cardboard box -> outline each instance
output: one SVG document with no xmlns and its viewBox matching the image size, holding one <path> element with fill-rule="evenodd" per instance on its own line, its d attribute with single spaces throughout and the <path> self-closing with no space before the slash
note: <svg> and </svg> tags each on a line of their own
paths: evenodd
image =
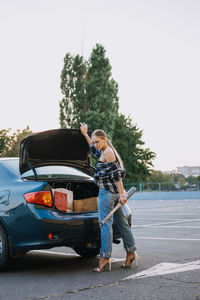
<svg viewBox="0 0 200 300">
<path fill-rule="evenodd" d="M 88 198 L 76 200 L 73 201 L 73 211 L 76 212 L 97 211 L 98 209 L 98 197 L 91 197 L 89 198 Z"/>
</svg>

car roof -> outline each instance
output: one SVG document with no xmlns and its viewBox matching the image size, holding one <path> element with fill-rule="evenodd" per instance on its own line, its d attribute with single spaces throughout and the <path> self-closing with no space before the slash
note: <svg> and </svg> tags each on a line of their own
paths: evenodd
<svg viewBox="0 0 200 300">
<path fill-rule="evenodd" d="M 18 159 L 19 161 L 19 158 L 17 157 L 0 157 L 0 160 L 17 160 Z"/>
</svg>

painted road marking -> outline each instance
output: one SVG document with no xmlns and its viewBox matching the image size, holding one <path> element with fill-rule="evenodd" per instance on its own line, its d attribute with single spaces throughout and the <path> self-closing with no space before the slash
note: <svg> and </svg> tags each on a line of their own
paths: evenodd
<svg viewBox="0 0 200 300">
<path fill-rule="evenodd" d="M 161 227 L 159 224 L 159 228 L 174 228 L 189 229 L 197 229 L 198 228 L 199 230 L 200 226 L 168 226 L 162 225 Z M 139 226 L 141 225 L 136 225 L 138 226 L 133 226 L 133 228 L 143 227 L 143 225 Z M 157 227 L 154 225 L 155 226 L 152 225 L 147 226 L 149 227 L 153 228 L 151 227 Z"/>
<path fill-rule="evenodd" d="M 129 276 L 123 279 L 122 280 L 122 281 L 152 277 L 159 276 L 163 275 L 176 273 L 180 272 L 191 271 L 200 269 L 200 260 L 199 260 L 184 264 L 170 263 L 163 263 L 165 262 L 156 265 L 148 269 Z M 72 253 L 65 253 L 57 252 L 42 250 L 33 250 L 32 252 L 55 255 L 67 256 L 71 256 L 80 257 L 78 254 Z M 117 258 L 112 258 L 112 263 L 123 261 L 125 259 Z"/>
<path fill-rule="evenodd" d="M 147 237 L 135 236 L 134 234 L 134 238 L 138 239 L 142 239 L 157 240 L 166 240 L 181 241 L 200 241 L 200 237 L 199 239 L 193 239 L 187 238 L 189 239 L 185 238 L 169 238 L 165 237 L 167 238 L 163 237 Z"/>
<path fill-rule="evenodd" d="M 184 264 L 170 263 L 164 263 L 164 262 L 154 266 L 148 269 L 132 275 L 127 277 L 123 279 L 123 281 L 133 279 L 137 279 L 151 277 L 163 275 L 176 273 L 180 272 L 191 271 L 200 269 L 200 260 L 199 260 Z"/>
<path fill-rule="evenodd" d="M 64 256 L 73 257 L 78 257 L 80 258 L 81 256 L 75 253 L 65 253 L 52 251 L 40 250 L 33 250 L 30 252 L 39 253 L 45 254 L 56 255 Z M 112 263 L 119 262 L 125 260 L 125 258 L 111 258 Z"/>
<path fill-rule="evenodd" d="M 184 209 L 186 207 L 193 208 L 195 207 L 196 209 L 196 206 L 184 205 L 186 206 L 168 206 L 168 205 L 164 207 L 162 205 L 164 204 L 159 204 L 162 206 L 158 207 L 150 207 L 136 208 L 137 211 L 150 210 L 161 210 L 176 209 Z M 197 207 L 198 209 L 198 206 Z"/>
<path fill-rule="evenodd" d="M 191 222 L 200 221 L 200 219 L 185 219 L 184 221 L 184 219 L 180 221 L 174 221 L 159 223 L 155 223 L 143 225 L 136 225 L 139 227 L 147 227 L 152 226 L 167 225 L 180 223 Z M 132 228 L 136 228 L 136 226 L 132 226 Z"/>
<path fill-rule="evenodd" d="M 147 218 L 149 217 L 142 217 L 144 218 L 138 217 L 134 217 L 133 215 L 134 220 L 155 220 L 155 217 Z M 159 218 L 161 217 L 156 217 L 156 220 L 169 220 L 169 218 L 167 217 L 163 217 Z M 180 221 L 183 219 L 177 218 L 173 218 L 173 220 L 178 220 L 176 221 L 180 220 Z"/>
<path fill-rule="evenodd" d="M 133 216 L 136 216 L 137 219 L 137 216 L 155 216 L 157 219 L 158 215 L 157 215 L 159 212 L 159 216 L 171 216 L 172 214 L 172 217 L 178 215 L 186 215 L 186 212 L 184 211 L 162 211 L 154 213 L 152 212 L 146 213 L 148 212 L 142 212 L 138 213 L 133 210 L 132 211 Z M 200 210 L 196 210 L 194 211 L 190 211 L 189 213 L 194 215 L 198 215 Z M 186 208 L 185 208 L 186 210 L 188 209 Z"/>
<path fill-rule="evenodd" d="M 144 213 L 142 212 L 146 213 L 146 211 L 150 212 L 157 211 L 162 211 L 163 213 L 167 212 L 182 211 L 186 211 L 184 210 L 190 211 L 199 210 L 199 207 L 191 207 L 193 208 L 189 207 L 165 207 L 151 208 L 137 209 L 133 207 L 130 208 L 136 213 Z"/>
<path fill-rule="evenodd" d="M 75 253 L 64 253 L 52 251 L 40 250 L 34 250 L 30 252 L 45 254 L 49 254 L 53 255 L 51 254 L 55 255 L 55 254 L 57 255 L 66 256 L 70 257 L 69 256 L 81 257 L 77 254 Z"/>
<path fill-rule="evenodd" d="M 177 212 L 171 211 L 169 212 L 159 212 L 159 215 L 162 215 L 164 217 L 165 215 L 167 219 L 167 217 L 179 217 L 180 220 L 180 216 L 181 217 L 186 215 L 186 212 Z M 190 215 L 194 217 L 199 216 L 200 211 L 192 211 L 194 212 L 189 212 Z M 137 215 L 148 216 L 154 216 L 156 217 L 153 217 L 157 219 L 157 215 L 155 214 L 143 214 L 145 213 L 141 214 L 141 213 Z M 134 217 L 134 214 L 136 217 L 137 213 L 136 215 L 133 211 L 132 213 Z M 175 218 L 177 219 L 179 218 L 177 218 Z M 188 215 L 188 212 L 187 213 Z"/>
</svg>

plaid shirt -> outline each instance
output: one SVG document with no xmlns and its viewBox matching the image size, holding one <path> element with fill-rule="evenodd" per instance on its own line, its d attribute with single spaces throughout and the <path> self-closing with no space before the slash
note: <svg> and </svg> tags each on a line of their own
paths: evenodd
<svg viewBox="0 0 200 300">
<path fill-rule="evenodd" d="M 101 162 L 99 161 L 96 166 L 96 168 L 94 176 L 95 183 L 101 188 L 109 191 L 113 193 L 119 193 L 118 188 L 116 182 L 117 182 L 124 178 L 124 177 L 126 173 L 124 169 L 119 165 L 117 161 L 115 162 Z M 93 145 L 92 143 L 90 146 L 90 150 L 92 154 L 95 158 L 99 159 L 101 155 L 101 151 L 96 149 Z"/>
</svg>

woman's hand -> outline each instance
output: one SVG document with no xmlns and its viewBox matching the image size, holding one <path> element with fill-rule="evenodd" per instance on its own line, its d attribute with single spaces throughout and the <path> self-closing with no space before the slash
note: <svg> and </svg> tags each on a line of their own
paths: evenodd
<svg viewBox="0 0 200 300">
<path fill-rule="evenodd" d="M 90 146 L 92 143 L 92 141 L 90 137 L 88 136 L 87 131 L 88 127 L 87 124 L 83 123 L 80 123 L 80 129 L 82 134 L 83 134 L 87 141 Z"/>
<path fill-rule="evenodd" d="M 126 194 L 120 194 L 119 201 L 122 205 L 126 204 L 127 200 L 127 198 Z"/>
<path fill-rule="evenodd" d="M 80 127 L 81 132 L 85 137 L 87 135 L 87 131 L 88 127 L 87 124 L 83 123 L 80 123 L 81 126 Z"/>
</svg>

